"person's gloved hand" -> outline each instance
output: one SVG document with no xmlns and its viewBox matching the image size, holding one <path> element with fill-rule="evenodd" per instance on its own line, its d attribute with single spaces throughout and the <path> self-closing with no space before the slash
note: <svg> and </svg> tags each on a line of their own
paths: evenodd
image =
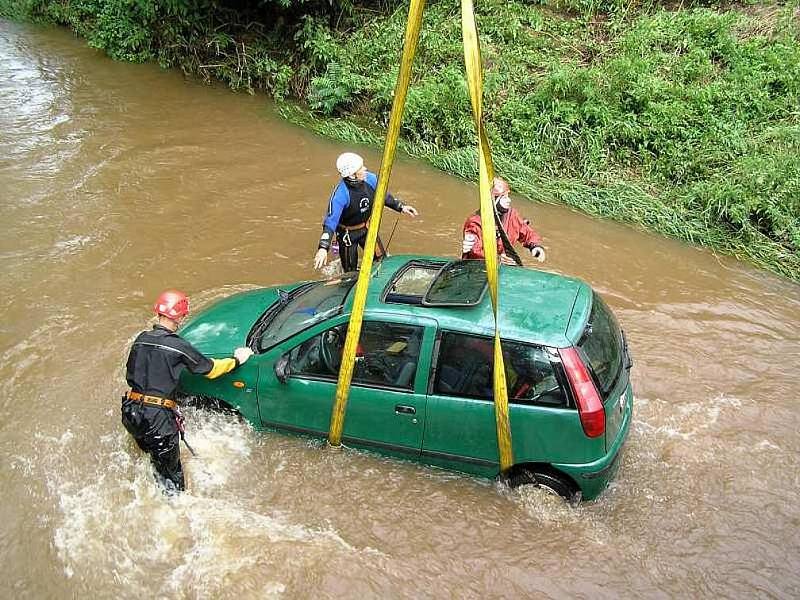
<svg viewBox="0 0 800 600">
<path fill-rule="evenodd" d="M 506 265 L 512 266 L 516 266 L 517 264 L 515 260 L 511 257 L 504 253 L 503 253 L 499 255 L 499 256 L 501 264 Z"/>
<path fill-rule="evenodd" d="M 314 268 L 317 270 L 324 266 L 327 262 L 327 255 L 328 253 L 326 249 L 320 248 L 316 253 L 314 259 Z"/>
<path fill-rule="evenodd" d="M 418 216 L 418 211 L 413 206 L 409 205 L 403 205 L 401 212 L 404 214 L 414 217 Z"/>
<path fill-rule="evenodd" d="M 477 235 L 470 233 L 464 233 L 464 239 L 462 243 L 462 252 L 467 253 L 471 252 L 474 247 L 477 240 Z"/>
<path fill-rule="evenodd" d="M 540 246 L 534 246 L 531 250 L 532 256 L 539 262 L 544 262 L 546 258 L 546 254 L 544 248 Z"/>
<path fill-rule="evenodd" d="M 239 347 L 234 350 L 234 356 L 240 365 L 245 363 L 253 354 L 253 352 L 250 348 L 246 347 Z"/>
</svg>

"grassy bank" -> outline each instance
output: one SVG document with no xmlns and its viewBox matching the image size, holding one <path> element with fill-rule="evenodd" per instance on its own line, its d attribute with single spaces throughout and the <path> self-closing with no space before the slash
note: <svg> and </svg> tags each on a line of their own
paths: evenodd
<svg viewBox="0 0 800 600">
<path fill-rule="evenodd" d="M 739 5 L 713 3 L 670 5 L 587 0 L 526 2 L 483 0 L 477 2 L 485 65 L 487 123 L 499 172 L 510 180 L 515 190 L 535 200 L 568 204 L 593 215 L 615 219 L 734 255 L 800 282 L 800 11 L 797 4 L 756 3 Z M 333 11 L 329 2 L 279 0 L 262 2 L 172 2 L 105 0 L 0 0 L 0 15 L 63 23 L 116 59 L 151 60 L 242 89 L 300 102 L 285 107 L 285 116 L 339 140 L 380 145 L 391 103 L 406 13 L 405 2 L 343 3 Z M 428 6 L 402 133 L 404 150 L 461 177 L 474 178 L 476 170 L 473 130 L 464 80 L 458 2 L 437 2 Z"/>
</svg>

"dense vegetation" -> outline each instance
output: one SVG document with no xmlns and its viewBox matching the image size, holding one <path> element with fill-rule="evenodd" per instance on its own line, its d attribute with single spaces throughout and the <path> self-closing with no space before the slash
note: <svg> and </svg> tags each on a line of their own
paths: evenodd
<svg viewBox="0 0 800 600">
<path fill-rule="evenodd" d="M 536 200 L 567 203 L 590 213 L 642 225 L 656 231 L 747 259 L 800 281 L 800 9 L 797 4 L 755 2 L 746 6 L 715 2 L 631 3 L 620 0 L 477 0 L 486 74 L 486 111 L 496 164 L 516 190 Z M 300 105 L 285 105 L 284 114 L 338 139 L 379 144 L 391 104 L 407 5 L 398 1 L 343 3 L 320 0 L 0 0 L 0 15 L 65 24 L 116 59 L 136 61 L 151 60 L 249 91 L 262 90 L 280 100 L 298 100 Z M 428 6 L 404 123 L 404 149 L 460 176 L 475 177 L 475 139 L 464 80 L 458 1 L 437 1 Z"/>
</svg>

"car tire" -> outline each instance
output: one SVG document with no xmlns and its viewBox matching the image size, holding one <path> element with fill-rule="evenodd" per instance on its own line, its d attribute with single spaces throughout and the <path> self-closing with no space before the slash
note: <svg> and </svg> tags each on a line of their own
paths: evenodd
<svg viewBox="0 0 800 600">
<path fill-rule="evenodd" d="M 517 468 L 507 479 L 507 483 L 512 489 L 527 485 L 531 485 L 542 489 L 552 494 L 560 496 L 572 505 L 576 505 L 580 500 L 581 495 L 574 483 L 565 476 L 558 473 L 552 470 L 540 470 L 529 468 Z"/>
<path fill-rule="evenodd" d="M 199 409 L 241 416 L 239 411 L 223 400 L 216 397 L 204 395 L 196 395 L 194 396 L 189 396 L 186 405 L 190 406 L 194 406 Z"/>
</svg>

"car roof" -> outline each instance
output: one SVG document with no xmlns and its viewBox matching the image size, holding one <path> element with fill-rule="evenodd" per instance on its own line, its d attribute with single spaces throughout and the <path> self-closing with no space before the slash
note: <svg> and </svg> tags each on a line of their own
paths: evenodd
<svg viewBox="0 0 800 600">
<path fill-rule="evenodd" d="M 536 269 L 500 265 L 500 310 L 499 325 L 501 337 L 553 347 L 565 347 L 576 343 L 582 334 L 591 306 L 592 291 L 589 285 L 578 279 Z M 474 306 L 445 307 L 385 301 L 385 294 L 390 284 L 409 262 L 416 261 L 445 265 L 454 259 L 421 255 L 397 255 L 386 258 L 374 266 L 366 301 L 365 317 L 379 318 L 388 314 L 433 318 L 441 329 L 484 335 L 494 335 L 494 322 L 490 294 L 484 294 L 480 302 Z M 354 294 L 352 290 L 346 302 L 345 311 L 350 313 Z"/>
</svg>

